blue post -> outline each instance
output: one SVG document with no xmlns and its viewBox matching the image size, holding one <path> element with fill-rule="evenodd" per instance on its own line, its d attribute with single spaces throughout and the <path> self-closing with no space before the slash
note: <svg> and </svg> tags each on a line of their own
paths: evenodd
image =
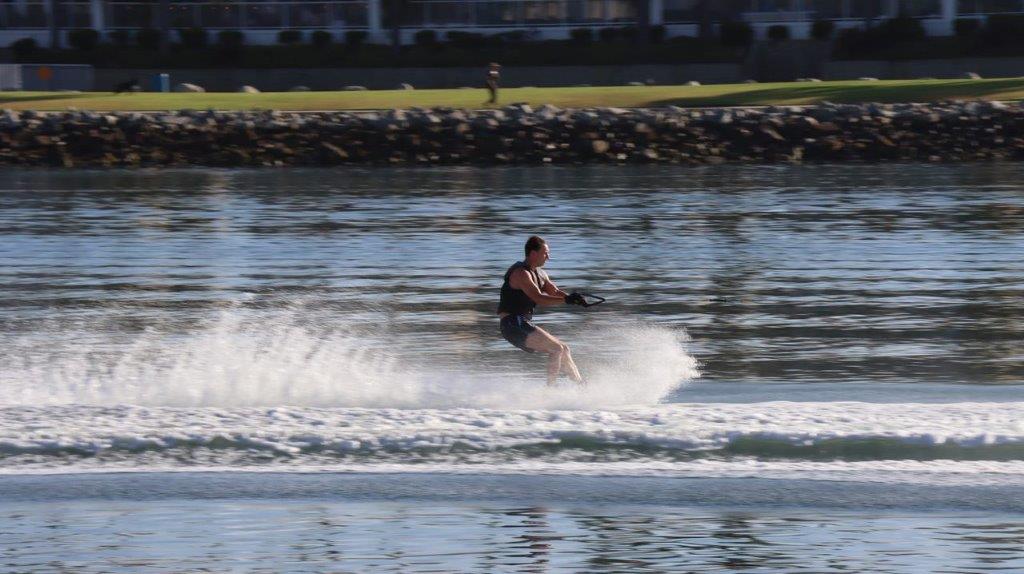
<svg viewBox="0 0 1024 574">
<path fill-rule="evenodd" d="M 157 92 L 170 92 L 170 77 L 168 73 L 161 73 L 153 76 L 153 90 Z"/>
</svg>

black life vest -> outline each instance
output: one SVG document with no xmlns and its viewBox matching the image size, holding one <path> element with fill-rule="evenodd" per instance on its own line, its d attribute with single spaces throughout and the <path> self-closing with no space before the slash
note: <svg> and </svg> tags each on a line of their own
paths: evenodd
<svg viewBox="0 0 1024 574">
<path fill-rule="evenodd" d="M 497 310 L 498 314 L 507 313 L 514 315 L 523 315 L 531 318 L 536 304 L 523 290 L 512 288 L 509 283 L 510 275 L 518 269 L 523 268 L 533 275 L 538 287 L 542 290 L 547 281 L 546 273 L 538 269 L 531 268 L 523 262 L 516 262 L 507 271 L 504 276 L 504 281 L 501 287 L 499 304 Z"/>
</svg>

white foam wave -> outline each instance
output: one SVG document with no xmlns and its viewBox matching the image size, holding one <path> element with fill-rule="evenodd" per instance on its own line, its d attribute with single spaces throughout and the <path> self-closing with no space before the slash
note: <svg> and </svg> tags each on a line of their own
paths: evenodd
<svg viewBox="0 0 1024 574">
<path fill-rule="evenodd" d="M 116 462 L 85 459 L 68 466 L 39 463 L 0 468 L 0 476 L 82 474 L 149 473 L 254 473 L 406 474 L 568 476 L 607 477 L 711 478 L 836 481 L 886 484 L 906 484 L 944 486 L 1024 485 L 1024 461 L 883 460 L 865 461 L 831 461 L 827 462 L 763 460 L 747 458 L 738 460 L 701 459 L 684 462 L 671 462 L 654 460 L 605 462 L 597 464 L 591 462 L 535 460 L 500 463 L 463 464 L 440 462 L 427 464 L 389 463 L 385 462 L 332 464 L 300 462 L 288 465 L 239 465 L 183 464 L 167 461 L 159 461 L 141 466 L 135 461 L 127 460 Z"/>
<path fill-rule="evenodd" d="M 462 368 L 431 367 L 429 359 L 396 352 L 399 346 L 384 333 L 335 322 L 329 330 L 300 322 L 298 316 L 246 317 L 237 312 L 226 312 L 206 327 L 186 336 L 149 331 L 125 347 L 104 355 L 86 343 L 13 345 L 9 348 L 31 348 L 34 352 L 2 358 L 0 405 L 77 404 L 126 404 L 160 406 L 319 406 L 419 408 L 483 407 L 502 408 L 595 408 L 658 403 L 677 387 L 698 375 L 696 361 L 685 351 L 686 332 L 640 323 L 610 326 L 595 325 L 581 345 L 593 355 L 611 357 L 582 364 L 590 383 L 584 390 L 571 385 L 548 389 L 542 384 L 543 357 L 535 357 L 537 369 L 528 373 L 495 370 L 479 357 L 468 357 Z"/>
<path fill-rule="evenodd" d="M 960 456 L 941 465 L 946 471 L 962 469 L 964 463 L 1021 463 L 1024 443 L 1024 403 L 897 404 L 776 402 L 755 404 L 677 404 L 594 411 L 512 411 L 484 409 L 243 408 L 97 407 L 8 407 L 0 409 L 0 469 L 17 471 L 22 468 L 107 464 L 140 468 L 178 464 L 194 467 L 236 468 L 252 465 L 255 460 L 281 470 L 322 466 L 337 469 L 339 461 L 381 469 L 404 466 L 437 469 L 535 468 L 538 463 L 554 469 L 586 463 L 598 475 L 608 462 L 624 465 L 643 475 L 649 467 L 694 472 L 698 458 L 676 454 L 727 449 L 751 440 L 803 447 L 840 442 L 883 441 L 912 448 L 903 451 L 870 447 L 854 454 L 865 458 L 923 460 Z M 764 458 L 780 460 L 795 468 L 815 461 L 799 461 L 801 454 L 765 451 Z M 741 457 L 760 454 L 743 450 Z"/>
</svg>

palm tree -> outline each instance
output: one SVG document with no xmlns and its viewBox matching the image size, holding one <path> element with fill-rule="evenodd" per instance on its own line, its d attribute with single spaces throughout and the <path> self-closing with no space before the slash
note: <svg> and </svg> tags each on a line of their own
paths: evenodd
<svg viewBox="0 0 1024 574">
<path fill-rule="evenodd" d="M 651 19 L 650 0 L 635 0 L 637 12 L 637 23 L 639 42 L 643 45 L 650 44 Z"/>
<path fill-rule="evenodd" d="M 710 38 L 714 36 L 713 27 L 713 19 L 712 0 L 700 0 L 695 7 L 699 25 L 699 36 L 702 38 Z"/>
<path fill-rule="evenodd" d="M 160 53 L 165 54 L 169 52 L 170 42 L 170 37 L 169 22 L 170 16 L 169 12 L 170 8 L 170 0 L 159 0 L 157 11 L 157 26 L 160 33 Z"/>
<path fill-rule="evenodd" d="M 51 48 L 56 49 L 60 48 L 60 30 L 58 22 L 61 15 L 62 7 L 61 0 L 50 0 L 49 7 L 49 16 L 48 20 L 50 37 L 50 42 Z"/>
<path fill-rule="evenodd" d="M 383 23 L 390 29 L 392 46 L 396 54 L 400 51 L 401 41 L 401 30 L 405 17 L 405 13 L 407 8 L 405 0 L 386 0 L 384 3 L 385 12 L 383 15 Z"/>
</svg>

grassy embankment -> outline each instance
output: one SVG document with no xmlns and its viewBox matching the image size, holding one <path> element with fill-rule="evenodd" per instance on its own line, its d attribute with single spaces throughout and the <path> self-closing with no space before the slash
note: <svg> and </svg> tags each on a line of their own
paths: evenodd
<svg viewBox="0 0 1024 574">
<path fill-rule="evenodd" d="M 1011 100 L 1024 99 L 1024 78 L 974 80 L 927 80 L 849 81 L 798 83 L 733 84 L 698 86 L 511 88 L 501 90 L 501 103 L 525 102 L 535 106 L 547 103 L 562 107 L 653 107 L 670 105 L 691 106 L 732 106 L 786 104 L 810 104 L 825 101 L 841 103 L 874 102 L 925 102 L 956 99 Z M 485 108 L 485 90 L 447 89 L 407 91 L 391 90 L 355 92 L 308 92 L 245 94 L 233 93 L 173 94 L 148 93 L 113 95 L 109 93 L 0 92 L 0 108 L 20 110 L 64 110 L 70 107 L 86 110 L 111 111 L 198 109 L 236 110 L 249 109 L 310 110 L 345 110 L 426 107 Z"/>
</svg>

